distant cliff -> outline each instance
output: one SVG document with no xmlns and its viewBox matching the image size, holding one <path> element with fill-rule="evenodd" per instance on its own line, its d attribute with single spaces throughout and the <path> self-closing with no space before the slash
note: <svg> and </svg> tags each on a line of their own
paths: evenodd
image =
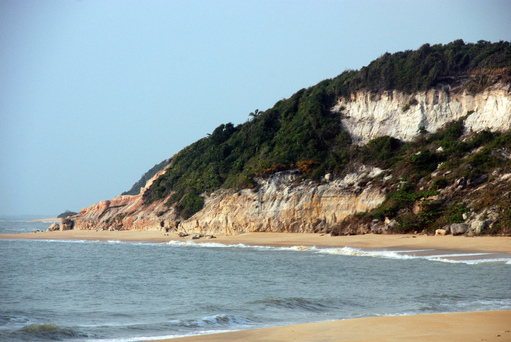
<svg viewBox="0 0 511 342">
<path fill-rule="evenodd" d="M 335 78 L 299 92 L 264 112 L 256 110 L 245 124 L 235 126 L 231 124 L 221 125 L 210 135 L 187 147 L 173 157 L 134 195 L 123 195 L 91 206 L 72 217 L 75 229 L 147 229 L 176 230 L 199 234 L 236 234 L 255 231 L 291 232 L 319 232 L 335 234 L 410 232 L 469 234 L 511 234 L 511 61 L 502 56 L 510 56 L 511 46 L 507 42 L 468 44 L 457 41 L 445 46 L 424 46 L 416 51 L 384 55 L 359 71 L 348 71 Z"/>
</svg>

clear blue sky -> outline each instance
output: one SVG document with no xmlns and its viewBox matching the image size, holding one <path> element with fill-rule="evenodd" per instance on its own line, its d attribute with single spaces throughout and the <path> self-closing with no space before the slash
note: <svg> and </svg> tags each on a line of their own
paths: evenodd
<svg viewBox="0 0 511 342">
<path fill-rule="evenodd" d="M 127 190 L 151 167 L 211 132 L 222 123 L 244 123 L 255 109 L 265 110 L 297 91 L 339 74 L 348 69 L 358 69 L 384 53 L 419 48 L 423 43 L 437 44 L 462 39 L 466 42 L 511 40 L 511 1 L 299 1 L 221 1 L 150 1 L 69 0 L 63 1 L 0 0 L 0 215 L 25 214 L 56 215 L 67 209 L 76 211 L 102 200 L 111 198 Z"/>
</svg>

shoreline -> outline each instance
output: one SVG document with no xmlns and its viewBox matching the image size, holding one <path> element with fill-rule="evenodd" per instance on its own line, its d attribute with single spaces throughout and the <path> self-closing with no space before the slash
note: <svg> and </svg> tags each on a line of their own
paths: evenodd
<svg viewBox="0 0 511 342">
<path fill-rule="evenodd" d="M 155 340 L 150 342 L 174 342 L 239 341 L 271 341 L 275 342 L 294 341 L 340 341 L 379 342 L 398 341 L 403 342 L 414 341 L 433 342 L 456 341 L 462 342 L 473 341 L 511 341 L 511 310 L 502 310 L 498 311 L 488 311 L 445 313 L 402 316 L 392 316 L 360 318 L 265 328 L 175 338 Z"/>
<path fill-rule="evenodd" d="M 298 233 L 248 233 L 231 236 L 221 236 L 211 239 L 200 239 L 180 238 L 176 232 L 165 234 L 161 231 L 106 231 L 84 230 L 69 230 L 67 231 L 39 232 L 4 234 L 0 234 L 0 239 L 28 239 L 51 240 L 80 240 L 103 241 L 115 240 L 127 242 L 153 242 L 162 243 L 173 241 L 200 243 L 218 243 L 228 245 L 235 245 L 240 244 L 252 246 L 289 247 L 300 246 L 334 248 L 346 247 L 368 249 L 386 249 L 391 250 L 404 248 L 413 250 L 428 249 L 437 249 L 457 251 L 488 252 L 511 254 L 511 237 L 500 237 L 484 236 L 476 237 L 454 236 L 437 236 L 390 234 L 372 234 L 348 236 L 332 236 L 324 234 Z"/>
<path fill-rule="evenodd" d="M 167 342 L 234 341 L 355 341 L 361 342 L 406 341 L 427 341 L 431 342 L 450 341 L 511 341 L 511 310 L 499 310 L 497 311 L 485 311 L 398 316 L 371 317 L 350 319 L 264 328 L 258 328 L 228 332 L 153 340 Z M 440 253 L 450 251 L 460 254 L 466 252 L 498 253 L 509 259 L 511 254 L 511 237 L 487 237 L 400 235 L 382 235 L 372 234 L 334 237 L 323 234 L 279 233 L 249 233 L 232 236 L 221 236 L 211 239 L 202 239 L 181 238 L 174 232 L 166 234 L 161 231 L 114 231 L 70 230 L 65 231 L 0 234 L 0 239 L 117 241 L 130 242 L 166 243 L 172 241 L 191 242 L 195 244 L 210 243 L 233 245 L 284 247 L 306 246 L 310 247 L 337 248 L 347 247 L 365 249 L 390 251 L 405 250 L 409 253 Z"/>
</svg>

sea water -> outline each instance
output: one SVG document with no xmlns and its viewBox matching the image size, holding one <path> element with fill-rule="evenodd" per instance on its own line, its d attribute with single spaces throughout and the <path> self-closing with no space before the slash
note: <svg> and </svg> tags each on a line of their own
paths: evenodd
<svg viewBox="0 0 511 342">
<path fill-rule="evenodd" d="M 365 250 L 350 248 L 334 248 L 296 247 L 289 248 L 236 246 L 227 246 L 219 244 L 170 241 L 166 243 L 129 243 L 114 241 L 0 240 L 0 341 L 140 341 L 291 324 L 363 317 L 469 311 L 511 309 L 511 258 L 504 254 L 451 252 L 430 250 Z M 9 219 L 0 221 L 0 233 L 43 229 L 50 224 Z"/>
</svg>

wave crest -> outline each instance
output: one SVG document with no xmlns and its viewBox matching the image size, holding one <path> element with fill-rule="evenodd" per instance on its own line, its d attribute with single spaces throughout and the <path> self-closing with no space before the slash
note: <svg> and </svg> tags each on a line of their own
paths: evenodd
<svg viewBox="0 0 511 342">
<path fill-rule="evenodd" d="M 261 305 L 266 309 L 273 309 L 282 310 L 280 309 L 295 311 L 300 311 L 318 313 L 325 312 L 332 308 L 332 303 L 324 303 L 320 301 L 296 297 L 283 298 L 270 296 L 263 299 L 254 301 L 250 304 L 257 304 Z"/>
<path fill-rule="evenodd" d="M 233 315 L 223 314 L 216 315 L 204 317 L 200 319 L 182 320 L 172 321 L 171 323 L 188 328 L 203 328 L 224 327 L 243 326 L 252 324 L 251 320 Z"/>
</svg>

